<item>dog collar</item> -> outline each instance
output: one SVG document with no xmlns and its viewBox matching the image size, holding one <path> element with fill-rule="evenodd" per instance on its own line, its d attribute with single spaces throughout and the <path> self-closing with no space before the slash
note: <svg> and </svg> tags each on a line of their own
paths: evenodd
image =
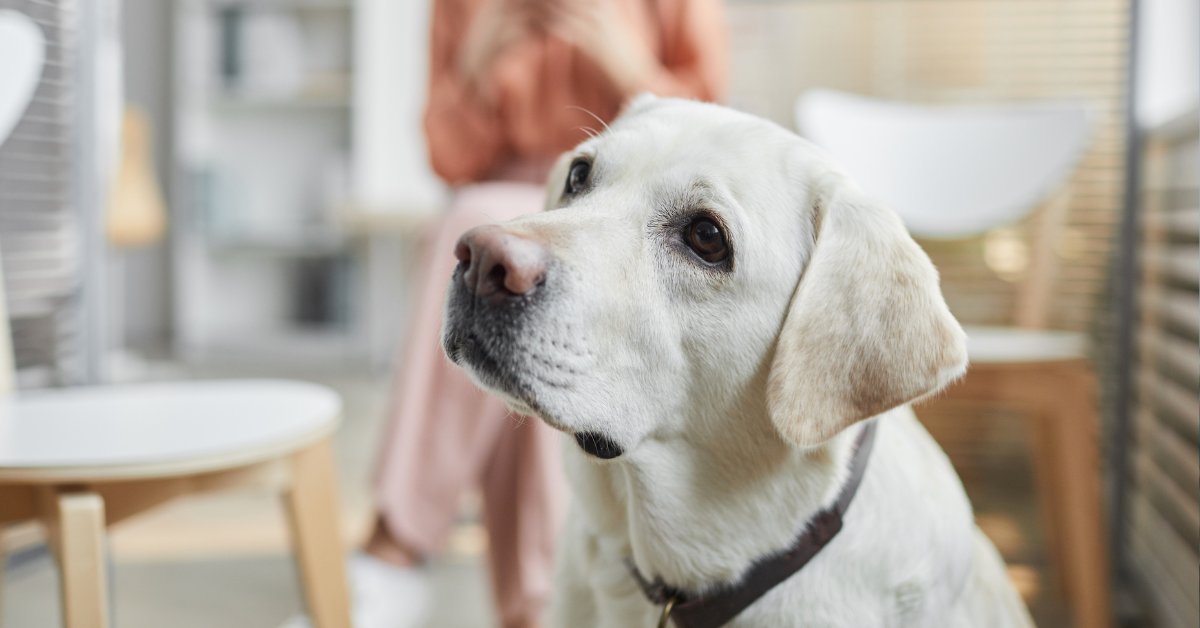
<svg viewBox="0 0 1200 628">
<path fill-rule="evenodd" d="M 856 439 L 850 465 L 850 474 L 833 505 L 817 512 L 791 546 L 782 552 L 762 558 L 755 562 L 737 583 L 714 590 L 705 595 L 690 595 L 666 584 L 659 577 L 650 582 L 639 572 L 631 560 L 627 561 L 629 569 L 651 603 L 663 608 L 658 628 L 666 628 L 669 622 L 678 628 L 716 628 L 730 621 L 773 588 L 799 571 L 841 531 L 844 516 L 862 481 L 875 439 L 876 423 L 872 421 L 866 424 Z"/>
</svg>

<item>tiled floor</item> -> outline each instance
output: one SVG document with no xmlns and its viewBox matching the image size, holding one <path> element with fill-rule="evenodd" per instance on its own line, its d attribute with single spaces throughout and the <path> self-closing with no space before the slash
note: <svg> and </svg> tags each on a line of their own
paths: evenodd
<svg viewBox="0 0 1200 628">
<path fill-rule="evenodd" d="M 273 628 L 301 607 L 295 573 L 286 549 L 286 529 L 273 495 L 242 492 L 210 495 L 178 501 L 118 526 L 111 535 L 115 616 L 117 628 Z M 1020 429 L 1002 416 L 964 431 L 953 419 L 953 409 L 938 408 L 928 414 L 931 430 L 945 443 L 963 473 L 983 528 L 993 537 L 1012 566 L 1011 573 L 1029 600 L 1041 627 L 1067 626 L 1067 619 L 1046 566 Z M 368 481 L 386 399 L 386 376 L 365 373 L 333 375 L 306 373 L 297 377 L 324 382 L 339 390 L 346 400 L 345 424 L 336 439 L 349 548 L 361 539 L 370 519 Z M 491 599 L 480 557 L 485 541 L 467 506 L 463 523 L 453 538 L 449 553 L 430 565 L 436 598 L 429 626 L 452 628 L 492 625 Z M 58 625 L 57 588 L 50 562 L 44 555 L 20 561 L 7 575 L 1 624 L 6 628 L 45 628 Z"/>
</svg>

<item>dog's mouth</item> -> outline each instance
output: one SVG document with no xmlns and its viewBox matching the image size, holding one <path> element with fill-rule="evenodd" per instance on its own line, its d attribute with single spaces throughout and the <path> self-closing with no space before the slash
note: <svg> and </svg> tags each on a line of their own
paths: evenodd
<svg viewBox="0 0 1200 628">
<path fill-rule="evenodd" d="M 575 441 L 582 450 L 592 456 L 605 460 L 610 460 L 621 456 L 624 452 L 623 448 L 617 443 L 605 436 L 596 432 L 581 432 L 574 435 Z"/>
<path fill-rule="evenodd" d="M 451 361 L 470 372 L 480 384 L 501 396 L 514 411 L 539 418 L 550 427 L 573 437 L 580 448 L 592 457 L 602 460 L 612 460 L 624 454 L 626 449 L 612 439 L 596 431 L 578 431 L 560 419 L 540 402 L 537 390 L 538 378 L 526 375 L 518 365 L 513 363 L 513 355 L 519 353 L 513 344 L 515 330 L 523 317 L 524 311 L 500 312 L 500 316 L 509 319 L 499 329 L 495 324 L 480 323 L 473 313 L 475 305 L 458 280 L 462 268 L 455 271 L 446 327 L 442 341 L 444 350 Z"/>
<path fill-rule="evenodd" d="M 462 367 L 470 370 L 483 385 L 514 400 L 540 414 L 538 405 L 533 398 L 533 391 L 520 377 L 516 371 L 491 354 L 475 333 L 468 333 L 448 335 L 444 342 L 446 352 L 451 361 Z"/>
<path fill-rule="evenodd" d="M 543 408 L 537 401 L 530 386 L 524 383 L 516 371 L 504 364 L 490 353 L 472 332 L 459 336 L 446 339 L 446 351 L 453 362 L 472 370 L 483 384 L 508 398 L 510 407 L 519 412 L 538 417 L 550 427 L 573 437 L 578 445 L 585 453 L 602 460 L 612 460 L 624 454 L 624 448 L 609 437 L 595 431 L 575 432 Z"/>
</svg>

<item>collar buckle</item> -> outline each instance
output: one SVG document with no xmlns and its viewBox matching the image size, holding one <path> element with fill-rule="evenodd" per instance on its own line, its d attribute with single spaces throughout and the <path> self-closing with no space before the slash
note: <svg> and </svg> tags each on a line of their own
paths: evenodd
<svg viewBox="0 0 1200 628">
<path fill-rule="evenodd" d="M 677 602 L 678 598 L 676 595 L 670 595 L 665 602 L 656 628 L 668 628 L 669 624 L 670 616 Z"/>
</svg>

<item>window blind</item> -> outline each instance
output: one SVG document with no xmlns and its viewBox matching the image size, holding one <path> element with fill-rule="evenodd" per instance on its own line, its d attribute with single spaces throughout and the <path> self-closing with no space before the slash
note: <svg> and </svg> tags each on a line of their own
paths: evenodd
<svg viewBox="0 0 1200 628">
<path fill-rule="evenodd" d="M 1139 262 L 1142 274 L 1138 290 L 1140 317 L 1136 334 L 1138 359 L 1134 365 L 1135 399 L 1132 411 L 1132 443 L 1128 444 L 1129 473 L 1124 541 L 1131 568 L 1158 625 L 1167 628 L 1193 628 L 1200 623 L 1200 461 L 1200 111 L 1192 111 L 1147 133 L 1145 144 Z"/>
<path fill-rule="evenodd" d="M 72 105 L 74 96 L 74 73 L 78 40 L 78 11 L 75 0 L 0 0 L 0 9 L 13 9 L 30 17 L 43 32 L 46 48 L 41 78 L 29 106 L 0 150 L 0 247 L 16 365 L 27 381 L 32 374 L 36 380 L 56 382 L 72 379 L 79 350 L 79 220 L 74 198 L 74 161 L 72 157 L 76 111 Z"/>
</svg>

